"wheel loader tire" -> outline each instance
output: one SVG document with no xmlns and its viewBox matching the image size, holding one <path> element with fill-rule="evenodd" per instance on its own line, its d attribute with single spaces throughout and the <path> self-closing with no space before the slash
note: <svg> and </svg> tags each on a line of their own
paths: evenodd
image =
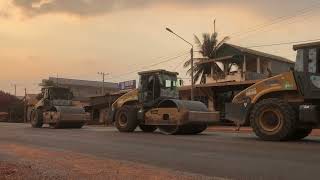
<svg viewBox="0 0 320 180">
<path fill-rule="evenodd" d="M 137 108 L 136 108 L 132 106 L 124 106 L 118 110 L 116 114 L 115 125 L 120 132 L 133 132 L 136 128 L 138 126 L 137 113 Z"/>
<path fill-rule="evenodd" d="M 266 141 L 283 141 L 290 140 L 295 130 L 297 125 L 296 120 L 296 114 L 292 106 L 280 99 L 272 98 L 262 100 L 255 105 L 254 106 L 252 111 L 250 115 L 250 122 L 254 132 L 257 136 Z"/>
<path fill-rule="evenodd" d="M 153 132 L 158 128 L 156 126 L 148 125 L 139 125 L 139 128 L 144 132 L 149 133 Z"/>
<path fill-rule="evenodd" d="M 303 139 L 308 136 L 309 136 L 312 131 L 312 128 L 308 127 L 309 128 L 297 128 L 294 132 L 291 138 L 289 139 L 292 140 L 299 140 Z"/>
<path fill-rule="evenodd" d="M 42 110 L 38 109 L 37 109 L 33 111 L 31 117 L 31 124 L 33 128 L 41 128 L 43 125 L 43 114 Z"/>
</svg>

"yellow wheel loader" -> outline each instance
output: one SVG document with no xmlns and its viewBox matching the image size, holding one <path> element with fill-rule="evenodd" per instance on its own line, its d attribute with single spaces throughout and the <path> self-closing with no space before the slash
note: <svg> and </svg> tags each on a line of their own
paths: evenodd
<svg viewBox="0 0 320 180">
<path fill-rule="evenodd" d="M 197 134 L 206 130 L 208 124 L 219 120 L 219 112 L 209 112 L 207 108 L 203 103 L 196 101 L 187 101 L 179 100 L 178 90 L 177 87 L 179 83 L 177 79 L 178 73 L 164 70 L 154 70 L 150 71 L 140 72 L 140 84 L 139 88 L 128 93 L 119 98 L 112 104 L 112 108 L 109 114 L 109 118 L 115 125 L 120 132 L 133 132 L 138 125 L 143 132 L 152 132 L 159 128 L 162 133 L 171 135 L 174 134 Z"/>
<path fill-rule="evenodd" d="M 87 121 L 88 117 L 84 110 L 84 108 L 75 106 L 72 103 L 73 94 L 69 89 L 60 87 L 46 87 L 42 89 L 41 98 L 32 110 L 30 120 L 31 120 L 31 124 L 33 128 L 41 128 L 45 124 L 49 124 L 50 127 L 55 128 L 81 128 Z"/>
<path fill-rule="evenodd" d="M 233 121 L 240 126 L 246 124 L 250 124 L 257 136 L 264 140 L 271 141 L 282 141 L 303 139 L 311 133 L 312 129 L 318 127 L 320 123 L 320 42 L 296 45 L 293 48 L 297 51 L 297 56 L 294 70 L 263 80 L 255 84 L 236 95 L 231 103 L 226 104 L 226 118 Z"/>
</svg>

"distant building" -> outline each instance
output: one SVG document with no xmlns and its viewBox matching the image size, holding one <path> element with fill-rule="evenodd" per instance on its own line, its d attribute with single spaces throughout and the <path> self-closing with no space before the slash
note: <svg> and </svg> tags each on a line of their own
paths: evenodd
<svg viewBox="0 0 320 180">
<path fill-rule="evenodd" d="M 61 78 L 49 77 L 49 79 L 44 79 L 40 85 L 44 85 L 45 83 L 49 81 L 54 83 L 61 87 L 70 88 L 73 93 L 75 101 L 76 100 L 81 100 L 79 101 L 85 100 L 89 100 L 90 97 L 98 96 L 102 96 L 109 93 L 118 91 L 118 85 L 117 83 L 105 82 L 104 85 L 104 94 L 103 93 L 102 89 L 103 85 L 102 82 L 96 81 L 81 80 Z"/>
<path fill-rule="evenodd" d="M 208 75 L 206 79 L 206 83 L 225 82 L 229 82 L 233 81 L 240 82 L 238 81 L 257 80 L 261 79 L 276 75 L 288 70 L 294 67 L 294 62 L 286 58 L 250 49 L 231 44 L 225 43 L 217 50 L 217 58 L 213 59 L 207 59 L 203 58 L 198 60 L 198 64 L 203 64 L 211 67 L 211 74 Z M 221 65 L 221 73 L 220 71 L 221 76 L 217 76 L 214 72 L 214 67 L 216 63 Z"/>
</svg>

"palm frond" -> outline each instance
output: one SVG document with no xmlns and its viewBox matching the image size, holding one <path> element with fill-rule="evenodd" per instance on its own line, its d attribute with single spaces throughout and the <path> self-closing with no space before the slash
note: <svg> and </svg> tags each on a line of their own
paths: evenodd
<svg viewBox="0 0 320 180">
<path fill-rule="evenodd" d="M 223 38 L 216 46 L 217 49 L 223 44 L 227 42 L 227 41 L 231 39 L 229 38 L 231 37 L 227 36 Z"/>
<path fill-rule="evenodd" d="M 194 75 L 194 83 L 198 82 L 201 77 L 202 79 L 203 74 L 204 73 L 200 71 L 196 71 Z"/>
<path fill-rule="evenodd" d="M 230 39 L 229 37 L 225 37 L 220 41 L 218 41 L 218 33 L 214 32 L 216 33 L 204 33 L 203 32 L 201 41 L 198 36 L 194 35 L 194 40 L 199 50 L 198 52 L 204 57 L 207 57 L 208 59 L 212 59 L 216 57 L 217 53 L 216 53 L 218 48 L 224 43 Z M 211 66 L 210 66 L 206 64 L 195 64 L 193 69 L 194 73 L 194 82 L 206 83 L 206 76 L 210 74 L 211 74 Z M 221 77 L 225 75 L 223 70 L 221 69 L 217 63 L 214 63 L 213 67 L 213 76 L 219 78 L 217 77 Z M 191 67 L 190 69 L 191 60 L 189 60 L 184 63 L 184 68 L 188 68 L 187 73 L 189 76 L 191 73 Z M 229 70 L 229 72 L 232 67 L 232 64 L 228 69 Z"/>
<path fill-rule="evenodd" d="M 194 35 L 194 40 L 196 45 L 200 48 L 202 44 L 199 38 L 197 37 L 199 36 Z"/>
<path fill-rule="evenodd" d="M 191 64 L 191 59 L 190 59 L 186 61 L 183 66 L 185 68 L 189 67 Z"/>
</svg>

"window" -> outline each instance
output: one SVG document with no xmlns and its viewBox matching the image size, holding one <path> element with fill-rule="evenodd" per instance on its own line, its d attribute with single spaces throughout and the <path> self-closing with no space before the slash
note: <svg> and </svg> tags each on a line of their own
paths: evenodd
<svg viewBox="0 0 320 180">
<path fill-rule="evenodd" d="M 318 64 L 320 64 L 317 61 L 317 49 L 313 48 L 314 49 L 309 49 L 309 55 L 308 60 L 309 58 L 308 67 L 308 72 L 311 73 L 315 73 L 319 72 Z"/>
<path fill-rule="evenodd" d="M 320 48 L 318 48 L 317 51 L 317 56 L 316 54 L 317 58 L 317 73 L 320 73 Z"/>
<path fill-rule="evenodd" d="M 165 86 L 166 88 L 170 88 L 171 86 L 171 80 L 165 80 Z"/>
<path fill-rule="evenodd" d="M 303 62 L 304 50 L 300 49 L 297 51 L 297 54 L 295 66 L 295 71 L 299 72 L 303 72 L 304 70 L 303 66 L 304 68 Z"/>
</svg>

